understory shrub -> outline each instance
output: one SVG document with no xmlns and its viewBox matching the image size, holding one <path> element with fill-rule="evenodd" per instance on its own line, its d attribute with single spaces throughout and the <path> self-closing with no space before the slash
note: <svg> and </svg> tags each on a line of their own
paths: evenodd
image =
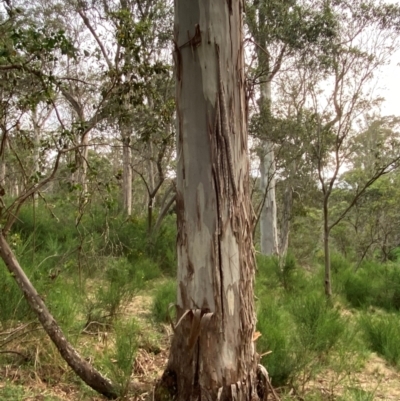
<svg viewBox="0 0 400 401">
<path fill-rule="evenodd" d="M 356 308 L 366 308 L 372 306 L 378 307 L 387 310 L 400 310 L 400 268 L 397 264 L 391 263 L 382 264 L 373 261 L 369 261 L 363 263 L 357 271 L 349 268 L 339 274 L 338 279 L 341 284 L 341 290 L 345 296 L 350 305 Z"/>
<path fill-rule="evenodd" d="M 24 321 L 32 319 L 33 315 L 22 293 L 11 274 L 10 274 L 2 261 L 0 261 L 0 326 L 7 329 L 9 323 L 20 321 Z"/>
<path fill-rule="evenodd" d="M 174 309 L 170 309 L 169 307 L 172 302 L 173 305 L 176 301 L 176 296 L 177 286 L 175 280 L 169 280 L 159 284 L 156 290 L 153 298 L 152 311 L 152 315 L 154 319 L 158 322 L 168 322 L 168 314 L 171 313 L 172 315 Z"/>
<path fill-rule="evenodd" d="M 400 366 L 400 345 L 399 341 L 400 335 L 399 315 L 394 313 L 386 314 L 379 314 L 373 315 L 364 313 L 359 319 L 359 323 L 364 335 L 366 341 L 371 350 L 377 353 L 386 359 L 390 363 L 398 367 Z"/>
<path fill-rule="evenodd" d="M 126 396 L 134 366 L 134 362 L 138 347 L 139 326 L 134 319 L 125 322 L 121 321 L 117 321 L 114 325 L 115 343 L 114 347 L 105 360 L 106 364 L 110 371 L 113 382 L 117 383 L 119 387 L 119 392 L 122 397 Z"/>
<path fill-rule="evenodd" d="M 103 276 L 96 285 L 95 293 L 95 297 L 88 297 L 86 307 L 87 323 L 94 321 L 104 322 L 106 320 L 113 319 L 120 310 L 121 307 L 132 298 L 137 291 L 143 288 L 145 276 L 142 270 L 138 270 L 124 257 L 118 258 L 109 258 L 107 267 L 104 272 Z"/>
<path fill-rule="evenodd" d="M 266 367 L 271 378 L 273 386 L 281 386 L 286 384 L 291 381 L 297 372 L 297 364 L 296 355 L 294 350 L 295 334 L 295 328 L 292 318 L 288 312 L 272 298 L 264 297 L 258 301 L 257 324 L 257 330 L 261 332 L 261 336 L 257 341 L 257 348 L 260 355 L 266 354 L 261 359 L 261 363 Z"/>
<path fill-rule="evenodd" d="M 280 287 L 289 292 L 296 291 L 301 291 L 307 285 L 307 281 L 304 270 L 298 266 L 295 257 L 290 251 L 286 256 L 284 260 L 280 260 L 277 256 L 267 256 L 259 254 L 256 259 L 257 264 L 256 285 L 256 292 L 259 296 L 263 292 L 267 292 L 271 289 L 275 289 Z"/>
<path fill-rule="evenodd" d="M 300 297 L 294 297 L 290 304 L 290 309 L 295 323 L 297 327 L 297 334 L 300 345 L 307 351 L 313 351 L 319 353 L 327 353 L 339 341 L 345 330 L 346 324 L 340 315 L 339 311 L 330 305 L 322 293 L 315 293 L 311 292 Z"/>
</svg>

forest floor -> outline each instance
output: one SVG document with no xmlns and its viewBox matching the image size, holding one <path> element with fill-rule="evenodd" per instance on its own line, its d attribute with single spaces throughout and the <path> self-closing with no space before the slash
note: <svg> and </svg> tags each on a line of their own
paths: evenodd
<svg viewBox="0 0 400 401">
<path fill-rule="evenodd" d="M 18 363 L 18 353 L 13 360 L 10 356 L 10 363 L 0 367 L 0 401 L 102 401 L 106 399 L 99 396 L 80 382 L 61 361 L 56 369 L 44 369 L 42 364 L 39 375 L 37 366 L 41 364 L 40 359 L 45 343 L 48 352 L 56 352 L 43 333 L 36 340 L 36 356 L 31 363 Z M 390 401 L 400 401 L 400 374 L 395 368 L 390 366 L 381 358 L 372 352 L 361 369 L 352 375 L 351 384 L 344 378 L 337 378 L 330 370 L 321 371 L 314 380 L 307 382 L 300 397 L 296 397 L 293 391 L 286 394 L 280 394 L 279 388 L 277 391 L 282 401 L 295 400 L 348 400 L 343 394 L 347 394 L 350 389 L 356 400 L 363 401 L 381 400 Z M 152 390 L 156 381 L 161 375 L 167 363 L 169 346 L 172 333 L 171 328 L 165 324 L 154 324 L 151 317 L 152 296 L 145 294 L 136 296 L 123 311 L 126 316 L 135 317 L 139 323 L 141 336 L 134 364 L 129 387 L 129 395 L 124 400 L 129 401 L 152 401 Z M 106 347 L 112 346 L 112 336 L 105 341 L 103 336 L 93 336 L 88 338 L 79 339 L 79 345 L 94 352 L 99 353 L 103 352 Z M 269 400 L 276 400 L 271 393 Z"/>
</svg>

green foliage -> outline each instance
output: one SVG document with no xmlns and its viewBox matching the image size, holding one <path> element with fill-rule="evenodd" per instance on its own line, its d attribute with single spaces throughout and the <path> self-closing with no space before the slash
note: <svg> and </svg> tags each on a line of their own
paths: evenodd
<svg viewBox="0 0 400 401">
<path fill-rule="evenodd" d="M 335 356 L 335 368 L 339 371 L 349 368 L 345 361 L 351 358 L 352 364 L 351 369 L 354 369 L 354 360 L 351 356 L 355 353 L 348 331 L 347 323 L 341 316 L 339 311 L 328 304 L 321 290 L 323 280 L 320 276 L 320 270 L 308 276 L 301 268 L 297 267 L 293 257 L 289 258 L 282 271 L 279 267 L 278 259 L 269 257 L 257 256 L 258 268 L 256 279 L 257 307 L 257 328 L 263 335 L 256 341 L 260 355 L 267 353 L 261 361 L 266 367 L 272 379 L 273 384 L 277 386 L 285 385 L 289 383 L 303 385 L 313 377 Z M 287 269 L 286 283 L 291 283 L 288 287 L 284 289 L 283 275 Z"/>
<path fill-rule="evenodd" d="M 276 289 L 280 287 L 289 292 L 298 291 L 302 291 L 305 287 L 310 285 L 310 280 L 307 280 L 305 271 L 297 265 L 296 259 L 292 252 L 289 252 L 284 260 L 274 256 L 267 256 L 259 254 L 256 259 L 257 265 L 256 292 L 259 294 L 266 292 L 270 289 Z"/>
<path fill-rule="evenodd" d="M 79 309 L 82 304 L 83 300 L 82 296 L 78 290 L 79 286 L 77 282 L 72 282 L 68 283 L 66 279 L 62 277 L 59 277 L 48 283 L 43 294 L 47 294 L 45 300 L 46 304 L 58 323 L 62 327 L 65 332 L 69 332 L 72 328 L 77 328 L 77 324 L 81 324 L 77 319 L 77 315 L 80 310 Z"/>
<path fill-rule="evenodd" d="M 56 396 L 54 396 L 43 394 L 43 390 L 28 388 L 25 386 L 7 381 L 0 386 L 0 399 L 4 401 L 23 401 L 36 399 L 40 399 L 44 401 L 62 401 L 62 399 Z"/>
<path fill-rule="evenodd" d="M 344 394 L 338 398 L 338 401 L 372 401 L 376 398 L 374 392 L 368 391 L 365 390 L 361 388 L 351 387 L 352 388 L 348 388 Z"/>
<path fill-rule="evenodd" d="M 124 258 L 110 260 L 109 266 L 105 270 L 103 279 L 98 286 L 94 300 L 89 301 L 89 305 L 88 322 L 97 317 L 102 321 L 106 318 L 113 319 L 119 311 L 122 305 L 131 299 L 135 292 L 143 287 L 143 272 L 133 270 L 128 260 Z"/>
<path fill-rule="evenodd" d="M 322 354 L 330 351 L 344 333 L 346 324 L 341 317 L 338 310 L 330 306 L 323 294 L 319 293 L 310 293 L 293 299 L 290 305 L 290 309 L 297 327 L 297 333 L 300 344 L 304 349 Z"/>
<path fill-rule="evenodd" d="M 21 291 L 15 282 L 14 278 L 11 275 L 2 261 L 0 263 L 0 325 L 4 328 L 17 321 L 22 321 L 27 319 L 31 319 L 33 315 Z"/>
<path fill-rule="evenodd" d="M 363 314 L 359 321 L 360 326 L 362 329 L 368 345 L 371 349 L 381 355 L 390 363 L 396 366 L 400 367 L 400 345 L 398 340 L 400 337 L 400 331 L 399 318 L 398 314 L 392 314 L 387 314 L 371 315 Z"/>
<path fill-rule="evenodd" d="M 120 389 L 120 395 L 124 397 L 127 394 L 132 372 L 134 367 L 134 362 L 138 346 L 137 337 L 138 339 L 139 329 L 135 320 L 125 322 L 119 321 L 114 325 L 115 343 L 114 349 L 108 357 L 107 360 L 107 365 L 111 373 L 111 378 L 113 382 L 118 384 Z"/>
<path fill-rule="evenodd" d="M 14 225 L 13 232 L 18 234 L 23 242 L 31 238 L 31 248 L 32 252 L 43 251 L 45 256 L 60 254 L 73 250 L 77 244 L 78 233 L 73 222 L 74 211 L 71 205 L 52 203 L 44 205 L 41 201 L 36 207 L 31 204 L 26 204 L 21 208 L 19 216 Z"/>
<path fill-rule="evenodd" d="M 271 257 L 260 254 L 256 254 L 256 260 L 257 270 L 255 288 L 256 286 L 256 293 L 260 296 L 265 293 L 267 293 L 274 289 L 279 288 L 282 284 L 279 269 L 279 261 L 277 257 L 273 256 Z"/>
<path fill-rule="evenodd" d="M 333 273 L 337 273 L 341 270 L 349 269 L 351 268 L 351 264 L 341 253 L 335 252 L 331 252 L 330 256 L 331 270 Z"/>
<path fill-rule="evenodd" d="M 352 270 L 347 270 L 342 274 L 340 278 L 342 282 L 342 288 L 348 302 L 354 307 L 365 307 L 371 305 L 374 301 L 379 296 L 380 288 L 378 281 L 371 281 L 367 270 L 361 270 L 355 274 Z"/>
<path fill-rule="evenodd" d="M 176 281 L 169 280 L 159 284 L 155 292 L 153 300 L 152 309 L 152 315 L 154 319 L 158 322 L 168 322 L 169 307 L 171 303 L 175 305 L 176 299 L 176 292 L 177 290 Z"/>
<path fill-rule="evenodd" d="M 395 249 L 390 250 L 388 258 L 392 261 L 395 262 L 400 262 L 400 247 L 393 248 Z"/>
<path fill-rule="evenodd" d="M 341 290 L 350 304 L 354 307 L 359 308 L 365 308 L 371 306 L 379 307 L 388 310 L 400 310 L 400 271 L 398 265 L 389 263 L 383 264 L 371 261 L 363 263 L 357 271 L 349 268 L 339 273 L 337 278 L 340 282 Z"/>
<path fill-rule="evenodd" d="M 293 379 L 298 370 L 298 363 L 294 347 L 295 345 L 295 337 L 294 339 L 295 327 L 293 321 L 287 310 L 275 300 L 272 298 L 264 297 L 258 301 L 259 306 L 257 313 L 257 329 L 261 332 L 262 336 L 257 341 L 257 345 L 258 351 L 261 355 L 268 352 L 272 353 L 262 356 L 261 362 L 267 367 L 273 386 L 280 386 L 286 384 Z"/>
<path fill-rule="evenodd" d="M 176 228 L 175 221 L 171 218 L 167 218 L 160 232 L 155 236 L 149 236 L 146 219 L 132 218 L 124 221 L 120 216 L 109 222 L 110 237 L 107 247 L 108 252 L 113 251 L 116 255 L 120 254 L 124 255 L 133 263 L 141 259 L 145 256 L 157 263 L 163 274 L 175 276 L 176 268 L 175 244 L 176 242 Z"/>
</svg>

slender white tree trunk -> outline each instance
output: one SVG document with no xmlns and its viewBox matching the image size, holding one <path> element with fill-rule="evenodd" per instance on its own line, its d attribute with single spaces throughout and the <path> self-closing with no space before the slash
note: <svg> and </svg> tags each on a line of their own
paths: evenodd
<svg viewBox="0 0 400 401">
<path fill-rule="evenodd" d="M 32 113 L 33 132 L 34 136 L 33 141 L 34 147 L 33 154 L 33 158 L 32 175 L 37 174 L 40 170 L 39 162 L 40 154 L 40 132 L 41 128 L 37 110 L 36 107 Z M 37 204 L 38 198 L 38 193 L 34 193 L 34 198 L 35 204 Z"/>
<path fill-rule="evenodd" d="M 122 188 L 123 196 L 123 207 L 129 217 L 132 213 L 132 181 L 133 177 L 132 170 L 132 154 L 130 144 L 130 136 L 126 129 L 122 128 L 121 131 L 122 135 L 123 151 L 123 190 Z"/>
<path fill-rule="evenodd" d="M 155 202 L 155 197 L 154 190 L 156 185 L 155 183 L 155 179 L 154 164 L 152 160 L 153 152 L 153 145 L 150 140 L 149 145 L 149 152 L 147 161 L 148 183 L 149 194 L 147 204 L 147 210 L 148 228 L 149 232 L 151 231 L 153 219 L 153 210 Z"/>
<path fill-rule="evenodd" d="M 291 163 L 290 169 L 284 193 L 282 215 L 282 220 L 280 228 L 280 241 L 279 246 L 280 256 L 283 260 L 286 257 L 288 249 L 289 242 L 290 226 L 292 214 L 293 200 L 293 180 L 296 173 L 296 169 L 297 165 L 296 160 Z"/>
<path fill-rule="evenodd" d="M 258 44 L 257 49 L 257 56 L 259 69 L 263 75 L 263 82 L 259 85 L 260 93 L 260 97 L 258 103 L 260 114 L 265 121 L 263 134 L 266 136 L 262 141 L 260 154 L 260 189 L 263 196 L 263 202 L 259 220 L 260 224 L 260 249 L 262 254 L 269 255 L 279 255 L 279 245 L 277 223 L 277 212 L 275 190 L 275 162 L 274 147 L 266 132 L 268 128 L 268 120 L 271 115 L 272 96 L 271 83 L 275 73 L 271 72 L 271 63 L 265 26 L 268 22 L 263 9 L 257 1 L 258 9 L 258 19 L 257 28 L 252 32 Z"/>
<path fill-rule="evenodd" d="M 6 170 L 6 163 L 3 157 L 2 157 L 0 161 L 0 186 L 3 188 L 5 188 L 5 184 Z"/>
<path fill-rule="evenodd" d="M 275 159 L 273 143 L 266 138 L 262 144 L 262 149 L 260 153 L 260 188 L 264 198 L 264 202 L 261 210 L 260 221 L 260 243 L 261 253 L 268 255 L 279 255 L 278 241 L 277 218 L 277 213 L 275 189 Z M 272 96 L 271 89 L 271 80 L 266 80 L 268 81 L 260 85 L 260 94 L 259 105 L 261 112 L 263 109 L 265 113 L 269 114 L 271 109 Z M 261 62 L 265 57 L 260 57 Z"/>
<path fill-rule="evenodd" d="M 260 241 L 261 253 L 268 255 L 279 255 L 277 221 L 277 213 L 275 189 L 275 165 L 273 145 L 270 141 L 265 141 L 260 162 L 260 188 L 265 197 L 265 200 L 261 211 L 260 222 Z"/>
<path fill-rule="evenodd" d="M 280 233 L 280 246 L 279 244 L 280 257 L 284 259 L 286 257 L 288 249 L 290 229 L 290 223 L 292 206 L 293 192 L 291 186 L 288 185 L 285 189 L 283 202 L 282 221 Z"/>
<path fill-rule="evenodd" d="M 88 148 L 89 140 L 89 134 L 87 134 L 82 137 L 81 145 L 83 145 L 80 152 L 81 162 L 81 168 L 79 171 L 79 182 L 80 182 L 82 186 L 82 190 L 83 194 L 87 194 L 88 192 L 87 174 L 88 162 L 88 156 L 89 146 Z"/>
<path fill-rule="evenodd" d="M 0 158 L 0 186 L 6 191 L 11 189 L 9 185 L 6 190 L 6 180 L 7 166 L 5 157 L 6 153 L 6 151 L 8 148 L 8 143 L 7 138 L 4 138 L 4 148 Z M 6 135 L 5 131 L 4 133 L 3 131 L 3 135 Z"/>
<path fill-rule="evenodd" d="M 168 365 L 155 390 L 155 401 L 173 399 L 177 401 L 204 400 L 258 400 L 256 389 L 257 358 L 253 341 L 255 322 L 253 295 L 254 262 L 248 179 L 249 170 L 244 89 L 242 26 L 243 0 L 175 0 L 175 60 L 176 64 L 178 133 L 177 144 L 177 186 L 176 203 L 178 222 L 178 274 L 177 317 Z"/>
</svg>

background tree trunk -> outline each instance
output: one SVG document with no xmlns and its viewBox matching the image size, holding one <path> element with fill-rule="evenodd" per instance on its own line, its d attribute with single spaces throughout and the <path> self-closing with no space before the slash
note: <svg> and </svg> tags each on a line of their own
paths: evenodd
<svg viewBox="0 0 400 401">
<path fill-rule="evenodd" d="M 330 256 L 329 237 L 330 233 L 329 222 L 329 199 L 325 194 L 324 201 L 323 209 L 324 229 L 324 253 L 325 275 L 324 284 L 325 294 L 328 299 L 330 299 L 332 295 L 331 278 L 331 269 Z"/>
<path fill-rule="evenodd" d="M 264 73 L 263 82 L 260 83 L 260 97 L 258 101 L 259 109 L 261 115 L 264 120 L 263 126 L 264 130 L 263 135 L 266 137 L 262 140 L 260 156 L 260 188 L 264 198 L 261 211 L 260 220 L 260 249 L 262 254 L 269 255 L 278 255 L 279 251 L 277 221 L 277 212 L 275 190 L 275 164 L 274 145 L 268 137 L 267 129 L 269 120 L 271 116 L 272 95 L 271 82 L 274 74 L 271 72 L 270 61 L 270 56 L 267 49 L 268 45 L 265 33 L 266 16 L 260 7 L 259 12 L 258 30 L 256 37 L 259 47 L 257 48 L 258 68 Z"/>
<path fill-rule="evenodd" d="M 290 230 L 292 214 L 293 204 L 293 186 L 296 174 L 297 163 L 295 159 L 290 165 L 289 174 L 285 184 L 285 189 L 283 199 L 282 215 L 282 219 L 280 227 L 280 238 L 279 249 L 280 255 L 279 255 L 282 260 L 285 260 L 288 251 Z"/>
<path fill-rule="evenodd" d="M 175 55 L 177 84 L 178 156 L 176 204 L 178 221 L 178 273 L 177 318 L 168 366 L 155 390 L 155 400 L 257 400 L 256 387 L 257 358 L 253 341 L 255 322 L 253 294 L 254 261 L 248 180 L 249 170 L 244 89 L 242 33 L 243 0 L 224 1 L 220 0 L 176 0 L 175 5 Z"/>
<path fill-rule="evenodd" d="M 260 221 L 260 245 L 261 253 L 267 255 L 279 255 L 277 223 L 277 212 L 275 190 L 275 166 L 273 144 L 269 141 L 265 141 L 262 146 L 263 146 L 262 154 L 260 158 L 260 188 L 265 197 L 261 210 Z"/>
<path fill-rule="evenodd" d="M 132 170 L 132 153 L 130 145 L 130 134 L 125 127 L 121 127 L 122 138 L 123 150 L 123 187 L 122 191 L 123 193 L 123 207 L 129 217 L 132 213 L 132 181 L 133 177 Z"/>
</svg>

